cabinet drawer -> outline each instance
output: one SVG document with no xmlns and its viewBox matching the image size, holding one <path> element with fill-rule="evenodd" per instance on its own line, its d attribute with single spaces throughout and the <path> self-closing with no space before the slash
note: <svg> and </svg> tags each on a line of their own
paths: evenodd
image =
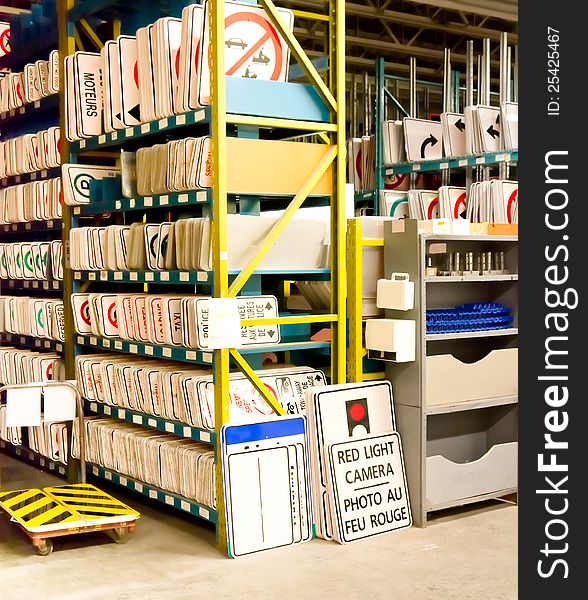
<svg viewBox="0 0 588 600">
<path fill-rule="evenodd" d="M 496 493 L 517 487 L 517 460 L 518 442 L 508 442 L 492 446 L 484 456 L 472 462 L 460 463 L 455 462 L 441 455 L 429 456 L 426 460 L 426 507 L 430 510 L 453 504 L 459 504 L 461 500 L 467 499 L 486 494 Z"/>
<path fill-rule="evenodd" d="M 466 363 L 449 354 L 430 356 L 426 357 L 426 406 L 433 406 L 491 398 L 507 396 L 514 396 L 518 394 L 518 348 L 512 348 L 494 350 L 475 363 Z"/>
</svg>

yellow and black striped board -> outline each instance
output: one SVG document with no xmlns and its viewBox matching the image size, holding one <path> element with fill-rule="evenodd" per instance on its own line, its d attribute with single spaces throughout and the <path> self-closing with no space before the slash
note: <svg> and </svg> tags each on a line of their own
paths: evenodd
<svg viewBox="0 0 588 600">
<path fill-rule="evenodd" d="M 0 491 L 0 506 L 27 530 L 31 532 L 46 532 L 83 526 L 84 522 L 82 517 L 57 500 L 40 489 L 26 489 L 15 491 Z"/>
<path fill-rule="evenodd" d="M 99 522 L 110 523 L 116 523 L 134 521 L 140 517 L 139 513 L 110 495 L 90 484 L 73 484 L 61 486 L 44 488 L 46 493 L 71 511 L 95 525 Z"/>
</svg>

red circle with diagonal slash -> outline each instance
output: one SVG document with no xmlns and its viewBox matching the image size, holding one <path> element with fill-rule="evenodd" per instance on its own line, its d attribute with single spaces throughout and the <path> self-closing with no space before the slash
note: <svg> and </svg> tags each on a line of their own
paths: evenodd
<svg viewBox="0 0 588 600">
<path fill-rule="evenodd" d="M 439 203 L 439 199 L 437 196 L 430 204 L 428 208 L 428 212 L 427 219 L 432 221 L 433 217 L 433 212 L 435 208 Z"/>
<path fill-rule="evenodd" d="M 50 380 L 52 379 L 53 367 L 53 363 L 50 363 L 47 368 L 46 371 L 46 380 Z"/>
<path fill-rule="evenodd" d="M 512 209 L 514 205 L 518 198 L 518 187 L 517 189 L 513 191 L 509 198 L 507 205 L 507 220 L 510 225 L 512 222 Z"/>
<path fill-rule="evenodd" d="M 0 51 L 2 51 L 6 54 L 10 53 L 11 52 L 10 43 L 10 29 L 6 29 L 6 30 L 1 33 L 3 34 L 0 34 Z"/>
<path fill-rule="evenodd" d="M 280 38 L 276 30 L 270 22 L 262 16 L 252 12 L 239 12 L 228 16 L 225 20 L 225 31 L 230 26 L 238 22 L 249 21 L 259 25 L 265 32 L 260 39 L 251 46 L 241 57 L 235 64 L 227 69 L 226 75 L 232 76 L 247 60 L 269 40 L 271 40 L 274 46 L 276 61 L 273 73 L 270 77 L 270 80 L 277 80 L 282 69 L 283 57 L 283 52 Z"/>
<path fill-rule="evenodd" d="M 462 193 L 458 198 L 455 204 L 454 211 L 454 219 L 459 219 L 460 217 L 460 212 L 459 207 L 463 204 L 465 210 L 466 206 L 466 193 Z"/>
<path fill-rule="evenodd" d="M 139 83 L 138 66 L 138 62 L 135 62 L 134 68 L 133 71 L 134 80 L 137 88 L 139 88 Z"/>
</svg>

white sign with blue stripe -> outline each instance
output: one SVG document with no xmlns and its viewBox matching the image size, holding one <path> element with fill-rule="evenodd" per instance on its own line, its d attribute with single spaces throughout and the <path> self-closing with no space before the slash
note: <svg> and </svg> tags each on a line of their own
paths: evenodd
<svg viewBox="0 0 588 600">
<path fill-rule="evenodd" d="M 308 541 L 312 536 L 312 509 L 309 476 L 307 418 L 303 417 L 281 418 L 248 425 L 226 425 L 221 428 L 221 446 L 224 474 L 227 528 L 230 556 L 236 557 Z"/>
</svg>

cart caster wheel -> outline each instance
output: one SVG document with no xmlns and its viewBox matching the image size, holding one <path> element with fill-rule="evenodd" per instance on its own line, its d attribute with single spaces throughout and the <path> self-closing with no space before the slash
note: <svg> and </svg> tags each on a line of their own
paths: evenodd
<svg viewBox="0 0 588 600">
<path fill-rule="evenodd" d="M 51 554 L 53 550 L 53 544 L 51 540 L 47 539 L 45 540 L 41 540 L 39 544 L 34 547 L 38 555 L 43 556 L 47 556 Z"/>
<path fill-rule="evenodd" d="M 115 543 L 119 544 L 123 544 L 127 542 L 129 537 L 129 533 L 127 528 L 114 528 L 116 529 L 108 530 L 108 534 Z"/>
</svg>

